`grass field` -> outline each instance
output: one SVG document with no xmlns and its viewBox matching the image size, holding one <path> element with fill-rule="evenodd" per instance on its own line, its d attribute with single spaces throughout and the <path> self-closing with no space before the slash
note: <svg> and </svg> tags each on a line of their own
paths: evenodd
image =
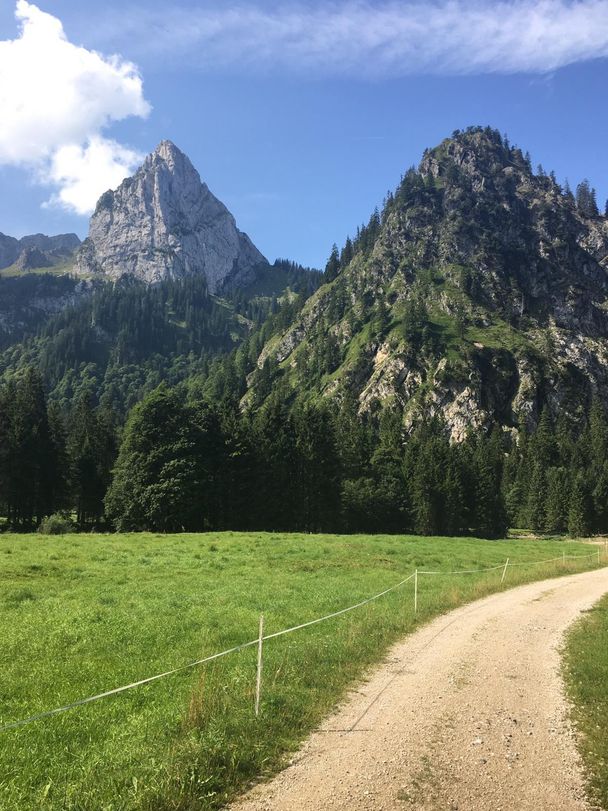
<svg viewBox="0 0 608 811">
<path fill-rule="evenodd" d="M 224 533 L 192 535 L 75 535 L 60 537 L 0 535 L 0 725 L 161 672 L 256 637 L 259 614 L 264 611 L 267 634 L 347 606 L 395 584 L 417 567 L 447 570 L 530 561 L 567 554 L 589 554 L 589 546 L 564 541 L 505 541 L 377 536 L 318 536 Z M 0 808 L 4 811 L 53 808 L 64 811 L 214 809 L 255 776 L 275 769 L 371 662 L 377 661 L 390 642 L 435 614 L 501 588 L 499 571 L 486 574 L 420 578 L 418 617 L 414 618 L 412 583 L 356 611 L 266 643 L 262 715 L 256 720 L 253 711 L 256 651 L 253 647 L 216 662 L 0 735 Z M 505 586 L 598 565 L 588 559 L 509 569 Z"/>
<path fill-rule="evenodd" d="M 588 774 L 591 795 L 601 808 L 608 810 L 608 597 L 606 597 L 577 623 L 568 638 L 565 654 L 565 670 L 566 680 L 573 703 L 573 718 L 579 731 L 578 742 Z"/>
</svg>

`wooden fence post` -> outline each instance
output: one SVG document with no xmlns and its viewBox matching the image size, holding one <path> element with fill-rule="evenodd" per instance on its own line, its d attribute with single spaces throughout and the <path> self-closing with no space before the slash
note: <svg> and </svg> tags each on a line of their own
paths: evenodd
<svg viewBox="0 0 608 811">
<path fill-rule="evenodd" d="M 501 584 L 504 583 L 505 578 L 507 570 L 507 568 L 509 564 L 510 558 L 507 558 L 503 571 L 503 572 L 501 580 Z"/>
<path fill-rule="evenodd" d="M 264 625 L 264 617 L 263 614 L 260 616 L 259 629 L 257 665 L 256 685 L 255 708 L 255 714 L 258 718 L 260 711 L 260 705 L 263 661 L 263 647 Z"/>
<path fill-rule="evenodd" d="M 414 610 L 416 614 L 418 610 L 418 569 L 416 569 L 414 579 Z"/>
</svg>

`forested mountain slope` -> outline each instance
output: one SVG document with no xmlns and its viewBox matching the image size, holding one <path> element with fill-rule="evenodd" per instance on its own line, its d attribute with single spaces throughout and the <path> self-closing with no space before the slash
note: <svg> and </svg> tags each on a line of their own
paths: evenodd
<svg viewBox="0 0 608 811">
<path fill-rule="evenodd" d="M 274 336 L 261 353 L 246 401 L 259 399 L 260 380 L 266 392 L 280 386 L 287 397 L 295 391 L 341 399 L 346 391 L 357 397 L 359 412 L 373 414 L 387 406 L 403 411 L 405 427 L 436 414 L 446 422 L 453 439 L 462 440 L 470 428 L 488 427 L 495 421 L 510 427 L 522 420 L 531 427 L 536 424 L 545 403 L 553 417 L 562 412 L 580 419 L 595 395 L 608 404 L 608 218 L 599 214 L 592 189 L 584 182 L 577 191 L 577 199 L 540 168 L 534 174 L 528 158 L 493 129 L 469 128 L 426 152 L 417 170 L 410 169 L 384 206 L 342 251 L 333 253 L 326 272 L 327 283 L 311 298 L 296 321 L 279 336 Z"/>
<path fill-rule="evenodd" d="M 26 368 L 33 366 L 39 370 L 52 399 L 66 414 L 83 393 L 122 417 L 143 395 L 163 382 L 175 384 L 192 376 L 206 376 L 212 360 L 240 346 L 271 313 L 292 302 L 301 307 L 307 297 L 319 284 L 321 275 L 284 260 L 277 261 L 268 271 L 268 283 L 263 290 L 254 284 L 245 289 L 236 288 L 221 298 L 210 295 L 204 275 L 193 275 L 177 280 L 168 279 L 153 285 L 127 277 L 115 282 L 77 282 L 67 277 L 30 276 L 32 291 L 63 285 L 70 300 L 63 302 L 56 315 L 34 321 L 29 338 L 15 343 L 15 330 L 6 339 L 4 351 L 0 352 L 0 376 L 6 380 L 21 376 Z M 8 287 L 13 280 L 0 280 L 0 292 Z M 27 307 L 31 310 L 33 299 L 29 297 Z"/>
</svg>

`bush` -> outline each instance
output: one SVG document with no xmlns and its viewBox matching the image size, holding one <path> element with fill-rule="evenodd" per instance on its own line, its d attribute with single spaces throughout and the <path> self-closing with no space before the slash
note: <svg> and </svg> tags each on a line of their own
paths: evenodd
<svg viewBox="0 0 608 811">
<path fill-rule="evenodd" d="M 43 519 L 38 528 L 38 532 L 42 534 L 55 535 L 61 535 L 72 532 L 76 529 L 70 517 L 64 514 L 56 513 Z"/>
</svg>

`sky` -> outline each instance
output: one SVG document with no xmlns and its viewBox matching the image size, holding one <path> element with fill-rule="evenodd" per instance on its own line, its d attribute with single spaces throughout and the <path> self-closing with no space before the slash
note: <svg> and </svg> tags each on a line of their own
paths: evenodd
<svg viewBox="0 0 608 811">
<path fill-rule="evenodd" d="M 212 191 L 230 208 L 240 226 L 271 261 L 282 256 L 312 267 L 323 267 L 334 242 L 341 244 L 397 184 L 408 167 L 418 163 L 423 152 L 459 128 L 479 124 L 497 128 L 563 182 L 567 177 L 572 187 L 586 177 L 597 190 L 601 207 L 608 196 L 608 0 L 538 0 L 397 2 L 393 0 L 334 0 L 322 2 L 151 0 L 38 0 L 0 0 L 0 233 L 13 234 L 74 232 L 86 237 L 89 215 L 101 193 L 118 185 L 162 139 L 171 139 L 188 155 Z"/>
</svg>

